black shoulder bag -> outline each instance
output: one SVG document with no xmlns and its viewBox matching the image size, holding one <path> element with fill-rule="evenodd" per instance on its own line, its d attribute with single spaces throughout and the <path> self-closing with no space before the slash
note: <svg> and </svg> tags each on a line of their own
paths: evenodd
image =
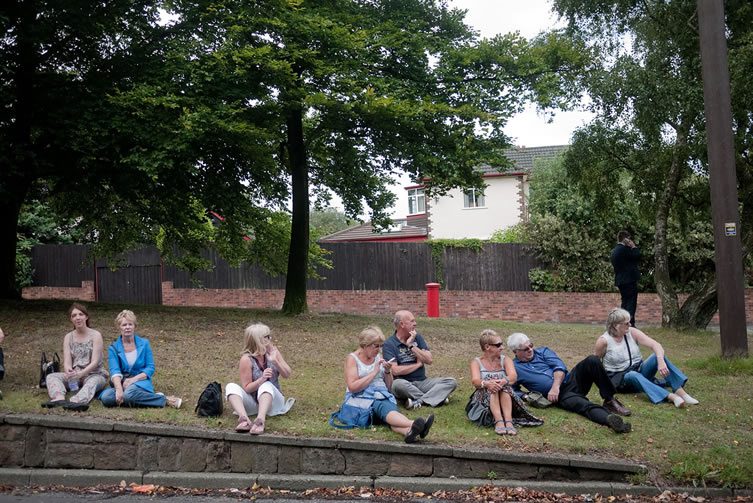
<svg viewBox="0 0 753 503">
<path fill-rule="evenodd" d="M 625 370 L 620 371 L 616 372 L 609 372 L 608 375 L 612 383 L 617 391 L 620 391 L 625 374 L 630 371 L 639 371 L 642 361 L 635 364 L 632 363 L 632 355 L 629 343 L 627 338 L 629 334 L 626 333 L 624 338 L 628 353 L 628 364 Z"/>
<path fill-rule="evenodd" d="M 217 417 L 222 415 L 223 409 L 223 401 L 221 385 L 216 381 L 208 384 L 202 392 L 198 400 L 195 410 L 196 414 L 201 417 Z"/>
<path fill-rule="evenodd" d="M 48 360 L 44 351 L 41 355 L 40 364 L 40 371 L 39 388 L 47 388 L 46 379 L 47 375 L 60 371 L 60 359 L 57 353 L 54 354 L 51 360 Z"/>
</svg>

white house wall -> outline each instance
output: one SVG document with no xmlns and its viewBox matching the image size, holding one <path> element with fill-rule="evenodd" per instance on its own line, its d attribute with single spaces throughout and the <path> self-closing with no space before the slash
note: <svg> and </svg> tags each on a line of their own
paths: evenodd
<svg viewBox="0 0 753 503">
<path fill-rule="evenodd" d="M 464 192 L 459 189 L 454 189 L 444 196 L 427 200 L 427 207 L 430 239 L 458 239 L 469 238 L 488 239 L 495 230 L 512 226 L 527 218 L 527 201 L 528 185 L 522 176 L 489 177 L 484 179 L 488 186 L 485 190 L 485 206 L 476 208 L 464 208 Z"/>
</svg>

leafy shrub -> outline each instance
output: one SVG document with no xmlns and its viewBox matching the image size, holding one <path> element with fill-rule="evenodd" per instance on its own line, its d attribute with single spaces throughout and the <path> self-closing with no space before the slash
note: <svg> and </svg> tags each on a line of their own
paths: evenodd
<svg viewBox="0 0 753 503">
<path fill-rule="evenodd" d="M 489 241 L 493 243 L 527 243 L 525 228 L 524 224 L 520 223 L 513 226 L 497 230 L 490 236 Z"/>
</svg>

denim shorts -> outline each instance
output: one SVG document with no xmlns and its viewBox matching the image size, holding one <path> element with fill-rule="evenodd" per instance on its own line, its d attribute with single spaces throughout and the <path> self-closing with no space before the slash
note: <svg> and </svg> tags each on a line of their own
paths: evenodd
<svg viewBox="0 0 753 503">
<path fill-rule="evenodd" d="M 386 423 L 386 418 L 389 413 L 393 411 L 397 411 L 397 405 L 393 403 L 388 399 L 379 399 L 373 401 L 372 408 L 372 416 L 375 422 L 378 420 L 383 423 Z"/>
</svg>

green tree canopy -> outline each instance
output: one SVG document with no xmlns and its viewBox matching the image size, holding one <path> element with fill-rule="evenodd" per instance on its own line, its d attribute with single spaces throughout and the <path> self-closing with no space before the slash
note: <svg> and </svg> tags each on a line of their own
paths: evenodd
<svg viewBox="0 0 753 503">
<path fill-rule="evenodd" d="M 44 183 L 62 215 L 79 217 L 82 229 L 94 237 L 100 254 L 110 255 L 134 245 L 157 240 L 164 252 L 188 265 L 208 241 L 234 259 L 270 257 L 287 246 L 286 312 L 300 312 L 306 309 L 305 282 L 309 264 L 309 196 L 325 202 L 330 194 L 337 194 L 352 217 L 368 206 L 373 222 L 384 222 L 393 197 L 385 187 L 402 171 L 427 182 L 430 191 L 441 192 L 453 186 L 482 184 L 473 167 L 483 163 L 505 166 L 503 152 L 508 143 L 502 131 L 507 119 L 531 99 L 548 108 L 565 106 L 578 92 L 571 84 L 587 53 L 557 32 L 529 42 L 514 34 L 481 41 L 463 22 L 464 12 L 449 8 L 443 0 L 313 0 L 122 2 L 91 5 L 64 0 L 57 2 L 13 2 L 0 8 L 5 37 L 0 41 L 3 78 L 0 160 L 5 168 L 0 174 L 1 297 L 11 293 L 18 209 L 36 183 Z M 280 231 L 279 214 L 292 201 L 292 231 L 285 237 Z M 159 8 L 165 8 L 176 20 L 167 25 L 158 24 Z M 223 217 L 220 224 L 210 225 L 209 210 Z M 282 273 L 279 260 L 268 258 L 269 267 Z"/>
<path fill-rule="evenodd" d="M 338 0 L 328 1 L 263 2 L 263 7 L 230 1 L 203 6 L 175 0 L 172 5 L 192 43 L 188 60 L 201 82 L 191 83 L 192 88 L 232 75 L 242 86 L 214 86 L 233 110 L 270 143 L 266 152 L 259 152 L 261 161 L 279 166 L 279 177 L 290 176 L 293 216 L 284 311 L 305 311 L 305 251 L 309 241 L 309 194 L 335 193 L 342 199 L 347 215 L 356 216 L 367 205 L 372 221 L 383 224 L 393 197 L 385 188 L 400 172 L 407 172 L 416 180 L 426 180 L 429 190 L 440 193 L 456 185 L 481 185 L 481 179 L 473 168 L 482 163 L 504 166 L 503 150 L 509 144 L 502 130 L 508 118 L 533 98 L 545 107 L 562 106 L 573 94 L 567 72 L 575 68 L 585 55 L 556 34 L 531 42 L 514 35 L 479 41 L 463 21 L 463 12 L 449 8 L 445 2 L 418 0 L 394 1 Z"/>
<path fill-rule="evenodd" d="M 567 20 L 569 33 L 598 55 L 583 76 L 582 82 L 590 97 L 596 121 L 576 133 L 565 159 L 567 173 L 604 208 L 615 208 L 629 199 L 637 202 L 633 226 L 652 231 L 650 246 L 653 256 L 653 279 L 663 307 L 663 323 L 678 327 L 704 327 L 716 311 L 716 289 L 711 250 L 710 209 L 705 142 L 705 125 L 695 2 L 573 0 L 554 0 L 555 10 Z M 738 175 L 743 213 L 743 241 L 751 245 L 750 193 L 751 172 L 749 135 L 753 106 L 748 90 L 749 72 L 733 71 L 733 107 L 736 118 Z M 726 1 L 729 31 L 730 65 L 739 71 L 744 61 L 750 62 L 752 11 L 748 2 Z M 675 266 L 683 260 L 673 254 L 683 250 L 695 257 L 691 270 Z M 681 306 L 677 294 L 693 286 L 690 296 Z"/>
</svg>

